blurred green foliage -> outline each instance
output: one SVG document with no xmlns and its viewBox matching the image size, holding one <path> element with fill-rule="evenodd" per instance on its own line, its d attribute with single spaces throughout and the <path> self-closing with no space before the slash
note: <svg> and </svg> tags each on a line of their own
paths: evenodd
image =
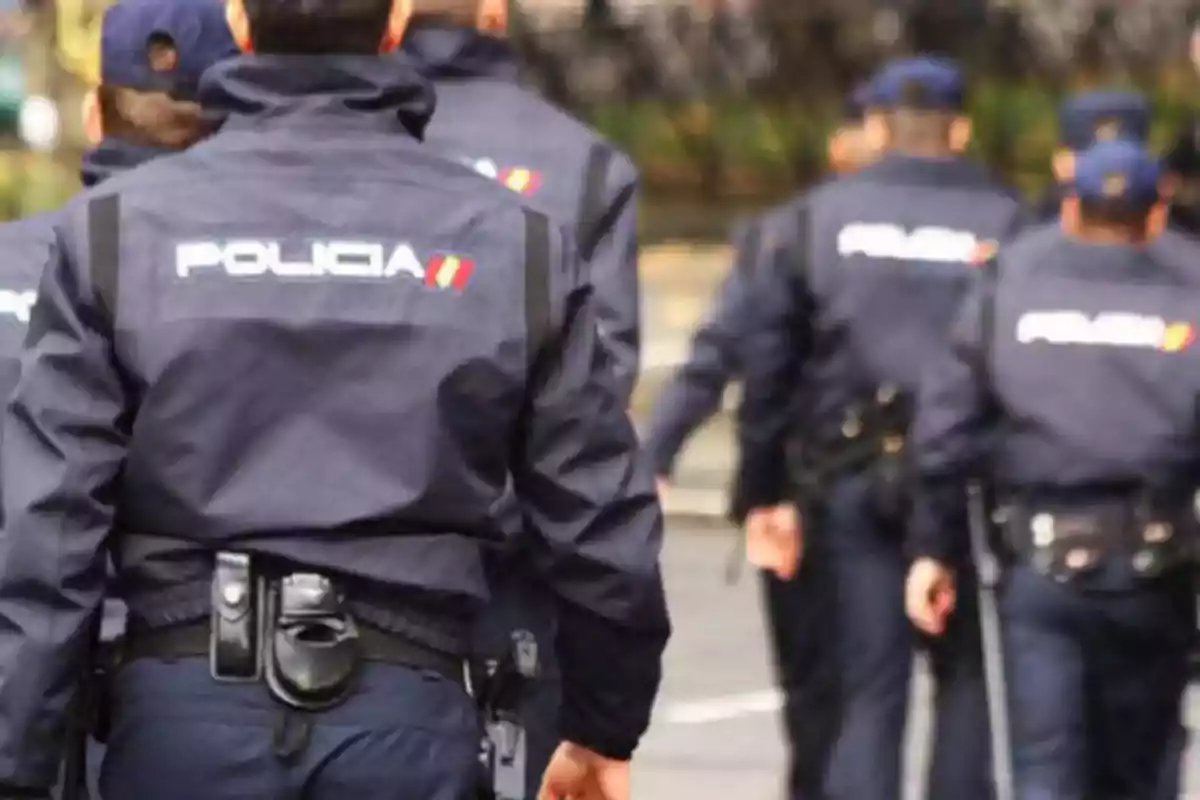
<svg viewBox="0 0 1200 800">
<path fill-rule="evenodd" d="M 9 219 L 41 212 L 58 207 L 79 189 L 77 169 L 49 156 L 17 149 L 15 143 L 10 143 L 0 153 L 0 218 Z"/>
<path fill-rule="evenodd" d="M 598 128 L 633 155 L 643 171 L 649 194 L 663 198 L 700 193 L 715 202 L 777 197 L 795 191 L 816 179 L 823 169 L 827 135 L 838 122 L 842 98 L 815 99 L 810 96 L 805 102 L 763 103 L 746 96 L 707 100 L 703 103 L 669 105 L 649 102 L 625 106 L 600 106 L 587 116 Z M 1057 136 L 1057 107 L 1064 93 L 1034 81 L 1002 82 L 993 80 L 977 83 L 972 94 L 971 114 L 975 130 L 974 152 L 1025 193 L 1036 195 L 1045 188 Z M 1161 152 L 1191 118 L 1198 89 L 1191 67 L 1183 66 L 1159 74 L 1149 94 L 1155 113 L 1151 144 Z"/>
<path fill-rule="evenodd" d="M 804 101 L 768 102 L 750 95 L 706 98 L 688 102 L 644 101 L 595 105 L 583 114 L 605 134 L 633 155 L 642 170 L 651 213 L 655 203 L 665 206 L 730 208 L 762 205 L 800 189 L 818 179 L 824 167 L 826 137 L 838 121 L 842 99 L 831 94 L 823 97 L 807 92 Z M 976 131 L 975 152 L 1006 178 L 1032 197 L 1044 189 L 1056 138 L 1056 109 L 1064 89 L 1048 89 L 1045 82 L 985 80 L 974 86 L 971 111 Z M 11 143 L 0 154 L 0 217 L 13 217 L 57 206 L 77 190 L 77 154 L 59 153 L 55 158 L 23 152 Z M 1191 65 L 1182 64 L 1153 76 L 1151 95 L 1155 111 L 1153 145 L 1161 150 L 1189 120 L 1199 88 Z"/>
</svg>

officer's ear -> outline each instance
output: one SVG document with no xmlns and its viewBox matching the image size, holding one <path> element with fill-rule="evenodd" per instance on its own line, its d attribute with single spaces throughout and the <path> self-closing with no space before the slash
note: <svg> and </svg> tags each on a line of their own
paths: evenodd
<svg viewBox="0 0 1200 800">
<path fill-rule="evenodd" d="M 971 141 L 973 130 L 973 125 L 971 119 L 965 116 L 958 116 L 952 121 L 949 132 L 949 145 L 953 153 L 960 153 L 965 152 Z"/>
<path fill-rule="evenodd" d="M 1061 148 L 1056 150 L 1052 158 L 1052 170 L 1057 182 L 1063 184 L 1073 181 L 1074 175 L 1075 158 L 1073 152 L 1066 149 Z"/>
<path fill-rule="evenodd" d="M 385 33 L 380 44 L 380 53 L 388 53 L 399 47 L 413 14 L 413 0 L 392 0 L 392 4 Z"/>
<path fill-rule="evenodd" d="M 81 117 L 84 135 L 88 143 L 93 146 L 98 146 L 103 139 L 103 122 L 101 106 L 97 89 L 91 89 L 85 93 L 81 105 Z"/>
<path fill-rule="evenodd" d="M 1169 214 L 1169 207 L 1167 201 L 1161 200 L 1152 207 L 1147 216 L 1146 240 L 1151 240 L 1162 234 L 1166 230 Z"/>
<path fill-rule="evenodd" d="M 509 0 L 480 0 L 476 24 L 477 29 L 484 34 L 495 37 L 503 37 L 507 35 L 509 23 Z"/>
<path fill-rule="evenodd" d="M 862 130 L 866 145 L 873 153 L 879 153 L 885 150 L 890 144 L 890 131 L 884 113 L 877 111 L 870 111 L 865 116 Z"/>
<path fill-rule="evenodd" d="M 847 130 L 843 127 L 837 127 L 828 139 L 827 148 L 827 157 L 829 168 L 836 172 L 842 172 L 849 158 L 849 147 L 846 138 Z"/>
<path fill-rule="evenodd" d="M 251 29 L 249 19 L 243 0 L 226 0 L 226 21 L 235 43 L 240 50 L 247 53 L 253 52 Z"/>
<path fill-rule="evenodd" d="M 1081 217 L 1079 199 L 1073 195 L 1068 195 L 1062 200 L 1060 216 L 1060 224 L 1063 232 L 1069 235 L 1077 235 L 1081 229 Z"/>
<path fill-rule="evenodd" d="M 1163 203 L 1169 205 L 1177 195 L 1182 184 L 1182 178 L 1178 173 L 1172 172 L 1164 172 L 1160 178 L 1159 183 L 1159 195 Z"/>
</svg>

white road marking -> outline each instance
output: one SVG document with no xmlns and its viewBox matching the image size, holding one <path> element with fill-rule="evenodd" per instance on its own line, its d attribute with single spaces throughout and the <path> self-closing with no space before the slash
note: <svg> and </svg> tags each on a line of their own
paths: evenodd
<svg viewBox="0 0 1200 800">
<path fill-rule="evenodd" d="M 656 721 L 667 724 L 678 725 L 693 725 L 715 723 L 755 715 L 776 713 L 782 706 L 782 695 L 776 690 L 761 691 L 706 698 L 693 701 L 680 702 L 667 704 L 656 716 Z"/>
</svg>

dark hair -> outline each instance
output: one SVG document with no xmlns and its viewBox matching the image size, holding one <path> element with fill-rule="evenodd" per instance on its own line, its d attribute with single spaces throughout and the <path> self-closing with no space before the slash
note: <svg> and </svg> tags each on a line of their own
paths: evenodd
<svg viewBox="0 0 1200 800">
<path fill-rule="evenodd" d="M 900 87 L 898 102 L 884 117 L 892 146 L 899 149 L 928 150 L 940 150 L 948 147 L 953 123 L 960 116 L 959 112 L 930 107 L 932 103 L 926 88 L 921 82 L 909 80 Z"/>
<path fill-rule="evenodd" d="M 1144 229 L 1152 209 L 1148 206 L 1131 206 L 1122 201 L 1104 200 L 1085 200 L 1081 198 L 1079 204 L 1081 222 L 1090 225 L 1126 228 L 1137 230 Z"/>
<path fill-rule="evenodd" d="M 478 20 L 482 0 L 414 0 L 411 25 L 465 27 L 475 28 Z"/>
<path fill-rule="evenodd" d="M 923 110 L 908 108 L 899 108 L 888 113 L 884 118 L 889 135 L 891 146 L 901 149 L 925 150 L 946 149 L 949 145 L 952 126 L 958 115 L 952 112 Z"/>
<path fill-rule="evenodd" d="M 277 0 L 244 0 L 254 50 L 258 53 L 280 55 L 366 55 L 378 53 L 392 9 L 392 0 L 304 0 L 296 3 Z"/>
<path fill-rule="evenodd" d="M 137 90 L 124 87 L 102 85 L 97 88 L 97 98 L 105 135 L 138 144 L 176 149 L 187 148 L 215 131 L 220 123 L 204 114 L 199 103 L 172 98 L 167 92 Z"/>
</svg>

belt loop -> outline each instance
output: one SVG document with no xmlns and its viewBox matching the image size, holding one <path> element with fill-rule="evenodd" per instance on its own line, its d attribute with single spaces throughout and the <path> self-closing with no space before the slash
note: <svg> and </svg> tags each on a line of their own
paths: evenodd
<svg viewBox="0 0 1200 800">
<path fill-rule="evenodd" d="M 309 715 L 281 706 L 273 734 L 273 750 L 278 759 L 286 763 L 291 762 L 306 750 L 310 744 L 313 725 Z"/>
</svg>

